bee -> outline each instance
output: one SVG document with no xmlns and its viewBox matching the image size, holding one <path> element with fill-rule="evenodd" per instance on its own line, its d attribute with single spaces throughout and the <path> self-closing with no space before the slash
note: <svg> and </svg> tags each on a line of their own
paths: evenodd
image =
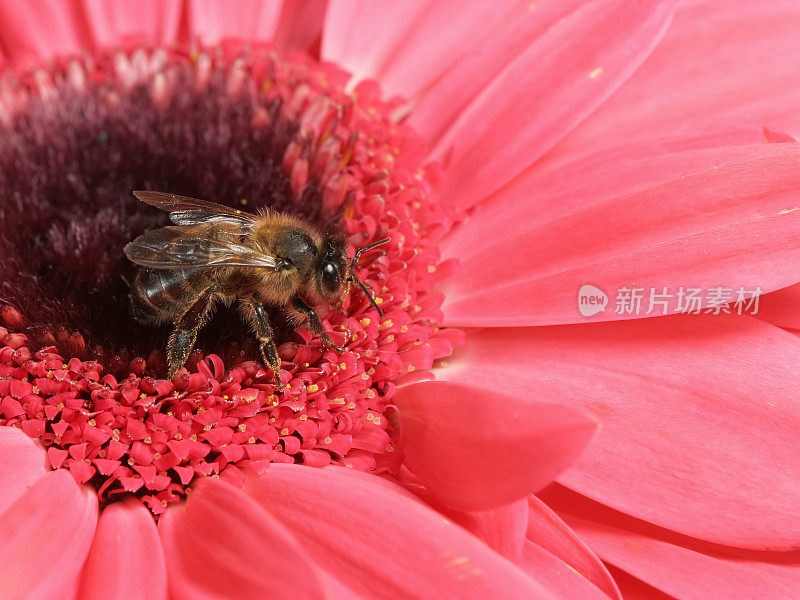
<svg viewBox="0 0 800 600">
<path fill-rule="evenodd" d="M 133 191 L 140 201 L 168 212 L 173 226 L 147 231 L 125 246 L 124 252 L 130 260 L 141 266 L 131 287 L 130 296 L 132 316 L 139 322 L 152 325 L 172 323 L 174 327 L 167 344 L 168 375 L 170 379 L 183 366 L 194 346 L 199 329 L 206 323 L 216 302 L 230 304 L 238 300 L 242 316 L 251 326 L 258 340 L 263 361 L 273 370 L 279 391 L 284 388 L 279 376 L 280 361 L 265 304 L 282 307 L 298 322 L 305 321 L 326 347 L 342 353 L 343 348 L 334 344 L 315 311 L 307 302 L 339 304 L 355 282 L 383 318 L 383 313 L 364 285 L 354 274 L 353 268 L 363 253 L 389 241 L 385 238 L 358 250 L 350 261 L 344 239 L 322 234 L 308 222 L 285 214 L 270 211 L 257 215 L 210 202 L 163 192 Z"/>
</svg>

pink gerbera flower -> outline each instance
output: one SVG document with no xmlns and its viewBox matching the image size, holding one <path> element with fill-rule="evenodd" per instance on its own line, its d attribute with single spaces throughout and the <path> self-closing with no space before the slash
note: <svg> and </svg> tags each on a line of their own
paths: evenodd
<svg viewBox="0 0 800 600">
<path fill-rule="evenodd" d="M 725 586 L 772 598 L 795 585 L 794 552 L 800 533 L 791 511 L 800 494 L 794 450 L 799 439 L 793 370 L 800 351 L 794 335 L 753 317 L 677 315 L 646 319 L 608 309 L 587 319 L 576 308 L 578 288 L 756 286 L 768 292 L 797 283 L 800 180 L 792 117 L 794 48 L 788 41 L 797 17 L 791 4 L 756 13 L 741 2 L 682 7 L 671 29 L 672 2 L 595 1 L 509 4 L 318 2 L 296 4 L 176 2 L 0 4 L 0 123 L 0 300 L 4 302 L 0 378 L 0 583 L 4 597 L 464 597 L 619 598 L 618 584 L 586 542 L 608 563 L 626 591 L 700 598 Z M 163 380 L 163 332 L 139 327 L 127 317 L 127 290 L 133 271 L 120 249 L 137 234 L 165 222 L 129 195 L 136 188 L 160 189 L 254 209 L 271 206 L 345 233 L 354 248 L 389 234 L 392 242 L 360 265 L 386 318 L 355 292 L 341 309 L 317 308 L 344 353 L 328 352 L 306 328 L 277 327 L 286 393 L 281 395 L 234 315 L 219 314 L 202 334 L 199 351 L 171 381 Z M 771 320 L 791 328 L 792 313 L 773 303 Z M 716 47 L 729 38 L 742 45 L 729 52 Z M 434 368 L 434 382 L 413 373 Z"/>
</svg>

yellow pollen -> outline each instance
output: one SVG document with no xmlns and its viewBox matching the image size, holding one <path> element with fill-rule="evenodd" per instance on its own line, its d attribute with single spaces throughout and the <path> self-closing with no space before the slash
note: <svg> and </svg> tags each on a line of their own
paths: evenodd
<svg viewBox="0 0 800 600">
<path fill-rule="evenodd" d="M 367 413 L 366 418 L 369 421 L 373 421 L 375 417 L 372 413 Z"/>
<path fill-rule="evenodd" d="M 330 404 L 335 405 L 343 405 L 345 404 L 345 400 L 342 398 L 335 398 L 330 401 Z"/>
<path fill-rule="evenodd" d="M 326 436 L 323 440 L 323 443 L 328 444 L 332 443 L 332 439 L 330 436 Z"/>
<path fill-rule="evenodd" d="M 252 444 L 256 442 L 256 438 L 251 436 L 252 437 L 248 438 L 248 443 Z"/>
<path fill-rule="evenodd" d="M 362 327 L 366 327 L 371 323 L 371 319 L 367 317 L 364 318 L 360 320 L 360 323 Z"/>
<path fill-rule="evenodd" d="M 154 460 L 158 460 L 162 457 L 160 453 L 159 454 L 158 452 L 154 454 L 153 457 Z"/>
<path fill-rule="evenodd" d="M 32 389 L 32 393 L 35 394 L 39 394 L 40 389 L 36 386 L 33 386 Z"/>
<path fill-rule="evenodd" d="M 203 428 L 204 431 L 210 431 L 212 428 L 212 426 L 210 425 L 205 425 Z"/>
<path fill-rule="evenodd" d="M 96 426 L 96 422 L 95 419 L 90 419 L 88 422 L 89 425 L 92 426 Z"/>
<path fill-rule="evenodd" d="M 181 440 L 183 436 L 182 435 L 182 434 L 178 432 L 173 436 L 175 440 Z"/>
<path fill-rule="evenodd" d="M 62 364 L 62 369 L 68 369 L 68 365 L 63 363 Z"/>
<path fill-rule="evenodd" d="M 393 342 L 395 339 L 395 335 L 393 334 L 391 334 L 386 337 L 386 341 L 389 342 Z"/>
<path fill-rule="evenodd" d="M 380 329 L 385 329 L 389 328 L 393 326 L 393 322 L 391 319 L 387 319 L 387 320 L 382 323 L 381 322 Z"/>
<path fill-rule="evenodd" d="M 429 265 L 427 269 L 430 274 L 431 272 L 431 274 L 436 272 L 436 266 L 434 265 Z"/>
<path fill-rule="evenodd" d="M 343 362 L 338 364 L 339 368 L 342 370 L 346 369 L 347 367 L 346 363 Z"/>
<path fill-rule="evenodd" d="M 404 325 L 400 328 L 400 332 L 403 333 L 407 332 L 408 331 L 408 327 L 405 325 Z"/>
<path fill-rule="evenodd" d="M 129 458 L 127 461 L 128 464 L 131 465 L 135 464 L 135 460 L 133 458 Z"/>
<path fill-rule="evenodd" d="M 394 447 L 390 442 L 385 448 L 386 452 L 390 453 L 394 452 Z"/>
<path fill-rule="evenodd" d="M 139 399 L 142 400 L 146 399 L 147 397 L 148 396 L 144 393 L 142 393 L 139 395 Z"/>
<path fill-rule="evenodd" d="M 197 441 L 197 435 L 195 434 L 193 434 L 188 438 L 192 441 Z"/>
<path fill-rule="evenodd" d="M 147 444 L 148 444 L 152 443 L 152 439 L 149 435 L 148 437 L 144 438 L 143 442 Z"/>
<path fill-rule="evenodd" d="M 229 396 L 228 395 L 224 395 L 221 397 L 225 400 L 229 400 Z"/>
<path fill-rule="evenodd" d="M 383 299 L 379 297 L 375 297 L 374 299 L 376 303 L 376 304 L 381 305 L 383 304 Z"/>
<path fill-rule="evenodd" d="M 408 372 L 410 373 L 414 371 L 415 371 L 415 367 L 413 365 L 409 365 L 407 369 Z"/>
<path fill-rule="evenodd" d="M 366 373 L 362 373 L 362 374 L 361 378 L 366 381 L 367 380 L 369 379 L 369 375 Z"/>
<path fill-rule="evenodd" d="M 271 424 L 275 423 L 276 419 L 275 417 L 271 417 L 268 421 L 269 424 Z"/>
<path fill-rule="evenodd" d="M 305 414 L 301 415 L 300 414 L 299 420 L 302 421 L 307 421 L 308 416 Z"/>
<path fill-rule="evenodd" d="M 307 391 L 310 393 L 314 393 L 318 391 L 319 390 L 319 386 L 316 384 L 312 384 L 307 387 Z"/>
<path fill-rule="evenodd" d="M 373 398 L 377 395 L 374 389 L 371 388 L 366 391 L 367 398 Z"/>
<path fill-rule="evenodd" d="M 246 429 L 246 424 L 244 423 L 240 424 L 238 426 L 239 431 L 244 432 Z"/>
<path fill-rule="evenodd" d="M 598 67 L 591 71 L 588 78 L 592 79 L 596 79 L 601 75 L 603 71 L 603 67 Z"/>
<path fill-rule="evenodd" d="M 280 431 L 280 435 L 283 436 L 287 436 L 289 435 L 289 431 L 288 428 L 284 428 Z"/>
</svg>

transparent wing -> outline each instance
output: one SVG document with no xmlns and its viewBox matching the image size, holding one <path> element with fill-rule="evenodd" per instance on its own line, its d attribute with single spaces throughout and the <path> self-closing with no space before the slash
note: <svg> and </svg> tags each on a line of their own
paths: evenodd
<svg viewBox="0 0 800 600">
<path fill-rule="evenodd" d="M 148 191 L 134 191 L 133 193 L 136 198 L 145 203 L 170 213 L 170 220 L 177 225 L 194 225 L 211 222 L 252 223 L 255 215 L 237 209 L 206 201 L 164 192 Z"/>
<path fill-rule="evenodd" d="M 215 233 L 215 237 L 207 236 L 196 228 L 189 229 L 171 226 L 146 232 L 124 247 L 124 252 L 131 261 L 142 266 L 157 269 L 174 269 L 216 267 L 253 267 L 275 269 L 277 264 L 275 258 L 234 242 L 218 239 L 220 232 Z"/>
</svg>

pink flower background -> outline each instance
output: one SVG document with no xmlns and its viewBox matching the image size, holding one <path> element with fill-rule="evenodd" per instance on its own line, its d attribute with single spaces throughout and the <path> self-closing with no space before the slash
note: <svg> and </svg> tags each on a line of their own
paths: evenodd
<svg viewBox="0 0 800 600">
<path fill-rule="evenodd" d="M 406 468 L 400 482 L 342 468 L 273 464 L 263 475 L 247 474 L 244 492 L 225 481 L 206 479 L 157 522 L 134 498 L 99 509 L 95 494 L 62 469 L 46 470 L 42 447 L 15 428 L 0 427 L 0 595 L 4 598 L 224 597 L 459 598 L 795 598 L 800 587 L 800 400 L 800 308 L 800 149 L 792 136 L 800 132 L 797 31 L 800 26 L 800 2 L 778 0 L 762 5 L 742 0 L 473 2 L 217 2 L 1 2 L 0 7 L 0 68 L 22 72 L 62 55 L 82 54 L 110 46 L 215 44 L 226 39 L 270 41 L 281 52 L 306 51 L 406 100 L 398 116 L 424 138 L 443 173 L 436 186 L 438 201 L 466 217 L 440 244 L 443 257 L 458 259 L 460 268 L 444 282 L 444 326 L 463 328 L 467 341 L 425 381 L 407 382 L 396 394 Z M 643 288 L 758 285 L 768 293 L 757 316 L 712 315 L 622 319 L 611 310 L 589 322 L 576 311 L 575 290 L 585 282 L 610 290 L 630 281 Z"/>
</svg>

